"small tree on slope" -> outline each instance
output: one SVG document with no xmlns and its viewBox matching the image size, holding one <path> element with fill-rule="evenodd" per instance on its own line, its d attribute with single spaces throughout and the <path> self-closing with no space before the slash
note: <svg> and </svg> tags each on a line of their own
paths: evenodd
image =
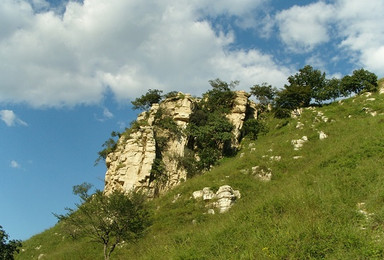
<svg viewBox="0 0 384 260">
<path fill-rule="evenodd" d="M 139 238 L 150 224 L 149 212 L 145 206 L 145 197 L 141 194 L 132 192 L 128 195 L 121 192 L 116 191 L 106 197 L 100 190 L 91 196 L 87 196 L 83 188 L 89 189 L 89 184 L 84 183 L 81 185 L 74 186 L 74 193 L 85 200 L 81 205 L 77 205 L 77 210 L 67 209 L 69 212 L 65 215 L 56 215 L 60 220 L 64 220 L 64 224 L 72 237 L 76 238 L 82 236 L 89 238 L 92 241 L 103 245 L 104 259 L 108 260 L 118 244 L 126 241 L 130 241 Z"/>
</svg>

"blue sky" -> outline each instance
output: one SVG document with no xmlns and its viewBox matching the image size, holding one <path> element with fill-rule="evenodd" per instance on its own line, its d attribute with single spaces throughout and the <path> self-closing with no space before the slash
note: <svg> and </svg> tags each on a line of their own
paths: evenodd
<svg viewBox="0 0 384 260">
<path fill-rule="evenodd" d="M 199 95 L 209 88 L 208 80 L 218 78 L 226 81 L 240 80 L 238 88 L 248 90 L 252 85 L 267 82 L 279 88 L 283 86 L 288 76 L 308 64 L 327 73 L 328 77 L 340 77 L 362 67 L 377 74 L 379 78 L 384 77 L 384 2 L 380 0 L 287 1 L 267 0 L 208 1 L 204 0 L 108 0 L 65 1 L 61 0 L 1 0 L 0 5 L 0 218 L 0 223 L 13 239 L 25 239 L 55 224 L 56 220 L 50 212 L 62 213 L 65 207 L 74 205 L 78 200 L 72 193 L 72 186 L 87 181 L 102 189 L 105 167 L 102 163 L 94 168 L 94 162 L 102 144 L 113 130 L 122 131 L 138 114 L 131 110 L 130 101 L 152 88 L 160 89 L 166 92 L 176 90 Z"/>
</svg>

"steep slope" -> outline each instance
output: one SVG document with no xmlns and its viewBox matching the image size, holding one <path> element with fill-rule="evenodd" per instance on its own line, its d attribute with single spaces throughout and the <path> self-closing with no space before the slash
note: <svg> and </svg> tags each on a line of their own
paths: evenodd
<svg viewBox="0 0 384 260">
<path fill-rule="evenodd" d="M 263 118 L 269 132 L 254 141 L 244 139 L 240 145 L 241 149 L 235 158 L 224 158 L 219 165 L 203 175 L 197 176 L 179 185 L 164 195 L 149 202 L 154 211 L 153 225 L 141 241 L 123 244 L 112 258 L 117 259 L 309 259 L 382 259 L 384 255 L 383 239 L 384 233 L 384 94 L 363 95 L 320 107 L 302 109 L 296 118 L 278 120 L 267 114 Z M 101 248 L 82 240 L 73 240 L 65 236 L 61 226 L 57 226 L 24 242 L 24 251 L 16 259 L 35 259 L 40 255 L 42 259 L 102 259 Z M 206 202 L 192 198 L 193 192 L 208 187 L 215 191 L 222 185 L 228 185 L 241 192 L 241 197 L 227 213 L 213 215 L 207 214 Z M 261 178 L 269 173 L 271 178 Z"/>
</svg>

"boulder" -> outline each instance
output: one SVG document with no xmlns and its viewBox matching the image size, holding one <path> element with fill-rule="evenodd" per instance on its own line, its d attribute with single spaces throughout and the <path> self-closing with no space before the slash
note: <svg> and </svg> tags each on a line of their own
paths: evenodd
<svg viewBox="0 0 384 260">
<path fill-rule="evenodd" d="M 227 185 L 220 186 L 218 190 L 215 194 L 209 187 L 205 187 L 203 190 L 195 191 L 192 195 L 194 199 L 198 199 L 202 198 L 208 208 L 208 214 L 215 214 L 215 209 L 217 209 L 219 213 L 223 213 L 228 211 L 238 198 L 239 200 L 241 197 L 240 191 L 236 190 L 233 190 L 231 186 Z"/>
</svg>

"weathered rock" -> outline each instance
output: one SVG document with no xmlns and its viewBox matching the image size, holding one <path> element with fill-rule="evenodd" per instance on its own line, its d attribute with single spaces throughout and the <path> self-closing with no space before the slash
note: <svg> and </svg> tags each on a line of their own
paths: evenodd
<svg viewBox="0 0 384 260">
<path fill-rule="evenodd" d="M 257 118 L 257 112 L 256 108 L 251 103 L 248 98 L 251 95 L 244 91 L 235 91 L 234 105 L 231 111 L 227 116 L 228 119 L 234 127 L 233 132 L 232 147 L 237 150 L 239 146 L 239 142 L 241 135 L 241 130 L 243 126 L 245 120 L 247 116 L 247 112 L 251 111 L 252 115 L 250 116 L 253 118 Z"/>
<path fill-rule="evenodd" d="M 291 144 L 294 146 L 294 150 L 298 150 L 302 148 L 305 142 L 309 141 L 308 140 L 307 136 L 303 136 L 302 138 L 295 140 L 291 140 Z"/>
<path fill-rule="evenodd" d="M 143 188 L 150 189 L 151 185 L 149 181 L 153 162 L 156 157 L 156 149 L 153 129 L 149 126 L 141 127 L 139 131 L 132 133 L 125 141 L 122 137 L 119 141 L 117 150 L 113 153 L 109 154 L 106 161 L 108 168 L 105 179 L 105 184 L 104 193 L 109 194 L 115 190 L 128 191 L 137 188 Z"/>
<path fill-rule="evenodd" d="M 193 192 L 193 198 L 198 199 L 202 198 L 207 203 L 205 207 L 208 207 L 208 214 L 215 214 L 215 207 L 219 213 L 223 213 L 228 211 L 238 198 L 239 200 L 241 197 L 240 191 L 236 190 L 233 190 L 231 186 L 227 185 L 222 185 L 224 186 L 219 187 L 218 191 L 214 194 L 209 187 L 206 187 L 202 190 Z M 200 194 L 205 194 L 201 196 Z"/>
<path fill-rule="evenodd" d="M 201 190 L 197 190 L 199 191 L 194 191 L 192 195 L 192 196 L 194 199 L 198 199 L 203 197 L 203 191 Z"/>
<path fill-rule="evenodd" d="M 210 191 L 212 190 L 208 187 L 204 187 L 206 188 L 203 188 L 203 195 L 202 197 L 204 201 L 208 201 L 213 199 L 215 195 L 213 191 Z"/>
<path fill-rule="evenodd" d="M 293 109 L 295 110 L 291 111 L 291 118 L 297 118 L 301 116 L 303 112 L 303 108 L 296 108 L 298 109 Z"/>
<path fill-rule="evenodd" d="M 255 175 L 256 178 L 262 181 L 270 181 L 272 177 L 272 170 L 269 168 L 259 166 L 255 166 L 253 167 L 252 168 L 252 175 Z"/>
<path fill-rule="evenodd" d="M 319 134 L 319 139 L 322 140 L 328 138 L 328 135 L 326 134 L 322 131 L 320 131 Z"/>
<path fill-rule="evenodd" d="M 281 160 L 281 156 L 272 156 L 271 155 L 270 160 L 275 161 L 280 161 Z"/>
<path fill-rule="evenodd" d="M 304 125 L 303 123 L 299 122 L 298 122 L 296 126 L 297 129 L 303 129 Z"/>
</svg>

